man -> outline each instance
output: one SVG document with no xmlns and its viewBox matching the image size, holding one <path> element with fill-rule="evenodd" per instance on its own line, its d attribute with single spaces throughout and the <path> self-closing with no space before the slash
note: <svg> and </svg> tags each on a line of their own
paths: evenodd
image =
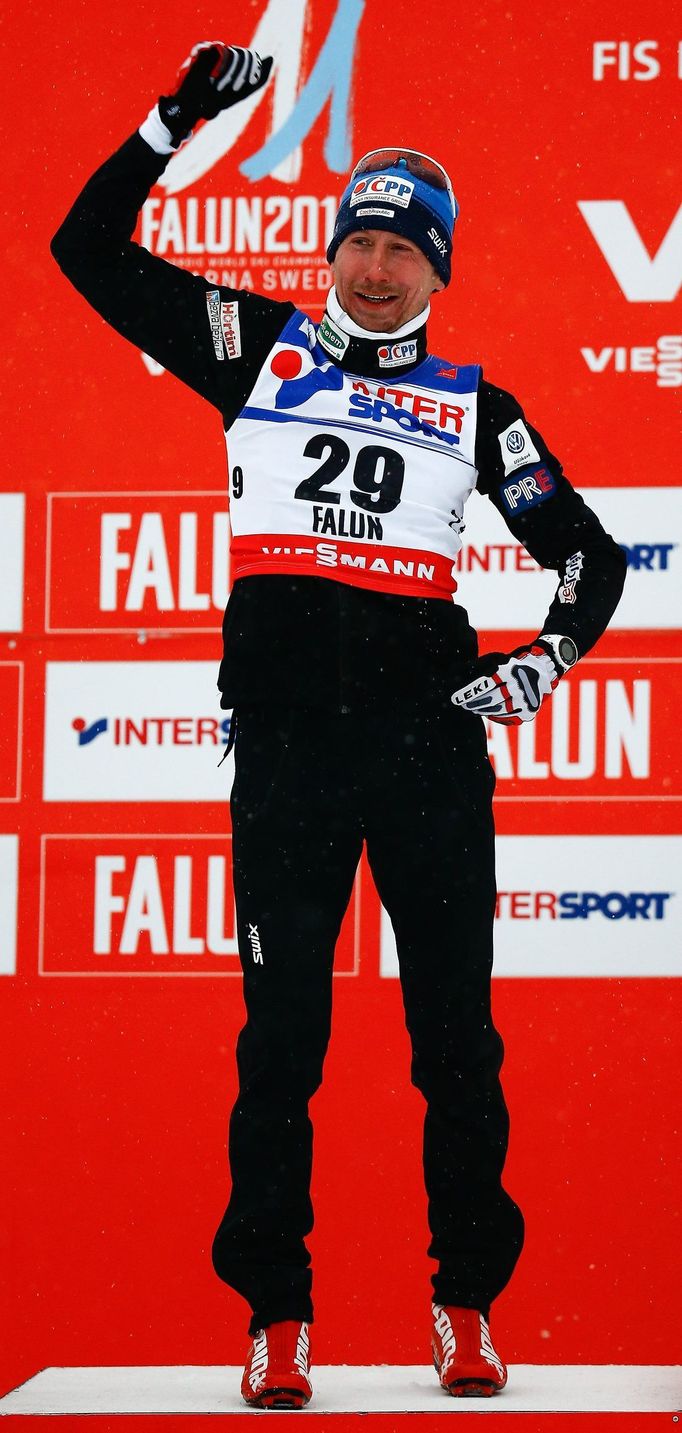
<svg viewBox="0 0 682 1433">
<path fill-rule="evenodd" d="M 138 211 L 171 155 L 196 125 L 265 84 L 272 62 L 219 43 L 196 46 L 172 95 L 163 97 L 134 136 L 91 178 L 52 244 L 64 272 L 104 318 L 218 408 L 229 436 L 232 591 L 224 621 L 224 655 L 219 677 L 223 706 L 234 710 L 235 778 L 231 802 L 235 896 L 248 1019 L 238 1041 L 239 1094 L 230 1122 L 231 1197 L 213 1245 L 214 1268 L 250 1305 L 252 1342 L 241 1388 L 247 1403 L 261 1407 L 301 1407 L 311 1398 L 308 1328 L 313 1316 L 307 1235 L 312 1227 L 310 1098 L 319 1085 L 330 1028 L 333 951 L 363 845 L 395 931 L 415 1082 L 426 1100 L 423 1158 L 435 1275 L 431 1337 L 439 1379 L 449 1394 L 486 1395 L 502 1390 L 508 1375 L 489 1337 L 489 1306 L 510 1279 L 523 1242 L 523 1216 L 501 1184 L 509 1122 L 499 1080 L 503 1048 L 489 1012 L 494 902 L 493 781 L 480 714 L 511 724 L 533 718 L 564 673 L 602 634 L 621 595 L 624 555 L 567 481 L 558 462 L 511 395 L 482 380 L 480 369 L 428 354 L 426 328 L 430 297 L 448 285 L 457 206 L 448 177 L 436 161 L 408 149 L 375 150 L 358 164 L 343 194 L 328 255 L 335 281 L 319 329 L 291 305 L 208 285 L 131 244 Z M 475 486 L 493 501 L 512 532 L 542 565 L 559 571 L 559 586 L 539 636 L 513 653 L 477 657 L 476 637 L 452 595 L 465 501 Z"/>
</svg>

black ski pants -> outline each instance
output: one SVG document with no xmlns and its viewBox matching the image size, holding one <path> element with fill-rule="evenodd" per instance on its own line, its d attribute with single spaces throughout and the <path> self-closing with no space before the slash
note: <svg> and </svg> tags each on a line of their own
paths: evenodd
<svg viewBox="0 0 682 1433">
<path fill-rule="evenodd" d="M 232 804 L 234 888 L 247 1020 L 236 1045 L 240 1089 L 230 1122 L 231 1198 L 214 1240 L 213 1259 L 218 1276 L 244 1296 L 253 1310 L 250 1332 L 282 1319 L 312 1320 L 310 1257 L 304 1242 L 313 1225 L 310 1185 L 313 1138 L 307 1103 L 320 1084 L 331 1024 L 333 952 L 364 842 L 376 886 L 394 927 L 407 1025 L 412 1045 L 412 1080 L 426 1100 L 423 1154 L 436 1302 L 487 1309 L 511 1276 L 523 1243 L 523 1215 L 500 1184 L 508 1138 L 508 1115 L 498 1078 L 504 1050 L 490 1013 L 494 887 L 493 779 L 481 720 L 451 707 L 433 711 L 329 714 L 305 709 L 243 709 L 238 712 Z"/>
</svg>

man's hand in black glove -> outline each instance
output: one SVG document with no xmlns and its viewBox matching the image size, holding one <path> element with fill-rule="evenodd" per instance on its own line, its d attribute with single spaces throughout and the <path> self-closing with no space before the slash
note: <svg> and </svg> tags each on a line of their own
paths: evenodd
<svg viewBox="0 0 682 1433">
<path fill-rule="evenodd" d="M 507 655 L 499 653 L 488 654 L 479 660 L 469 681 L 454 693 L 451 700 L 459 708 L 507 725 L 514 725 L 534 719 L 545 697 L 551 695 L 561 677 L 577 660 L 577 650 L 571 638 L 542 635 L 529 646 L 519 648 Z"/>
<path fill-rule="evenodd" d="M 229 46 L 221 42 L 203 42 L 194 46 L 178 73 L 176 87 L 172 93 L 161 97 L 158 106 L 159 116 L 171 135 L 173 146 L 177 148 L 190 133 L 199 119 L 213 119 L 218 113 L 251 96 L 267 83 L 273 62 L 269 56 L 262 59 L 255 50 Z"/>
</svg>

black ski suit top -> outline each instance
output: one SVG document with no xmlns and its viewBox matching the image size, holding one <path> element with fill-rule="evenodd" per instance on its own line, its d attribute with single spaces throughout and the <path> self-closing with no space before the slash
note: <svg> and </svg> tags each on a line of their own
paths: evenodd
<svg viewBox="0 0 682 1433">
<path fill-rule="evenodd" d="M 223 622 L 224 652 L 218 679 L 223 707 L 268 703 L 315 706 L 330 710 L 442 704 L 465 679 L 478 647 L 463 607 L 443 600 L 374 592 L 325 577 L 251 574 L 235 582 Z M 109 324 L 214 405 L 227 431 L 245 403 L 269 351 L 294 310 L 293 305 L 222 287 L 221 298 L 239 304 L 242 356 L 218 364 L 207 319 L 207 281 L 154 255 L 131 241 L 139 211 L 170 157 L 158 154 L 136 132 L 89 180 L 52 241 L 52 253 L 67 278 Z M 570 606 L 554 598 L 541 631 L 572 636 L 582 657 L 604 631 L 621 595 L 626 566 L 624 554 L 566 478 L 538 431 L 526 425 L 543 464 L 551 470 L 557 488 L 550 498 L 512 518 L 499 491 L 505 478 L 498 436 L 524 414 L 515 397 L 482 379 L 479 388 L 476 448 L 477 486 L 497 507 L 513 535 L 542 567 L 558 570 L 562 586 L 569 557 L 582 553 L 580 577 Z M 372 380 L 383 376 L 368 358 L 366 368 L 358 369 L 358 351 L 350 344 L 341 365 Z"/>
</svg>

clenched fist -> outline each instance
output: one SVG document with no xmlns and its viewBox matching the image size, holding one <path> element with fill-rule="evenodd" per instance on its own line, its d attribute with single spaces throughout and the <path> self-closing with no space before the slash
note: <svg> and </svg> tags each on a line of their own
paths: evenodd
<svg viewBox="0 0 682 1433">
<path fill-rule="evenodd" d="M 193 129 L 198 120 L 214 118 L 218 113 L 249 97 L 266 84 L 272 67 L 272 57 L 261 58 L 255 50 L 225 45 L 221 42 L 201 42 L 195 46 L 179 70 L 175 88 L 171 93 L 160 98 L 158 106 L 159 115 L 171 135 L 173 146 L 177 148 Z"/>
</svg>

